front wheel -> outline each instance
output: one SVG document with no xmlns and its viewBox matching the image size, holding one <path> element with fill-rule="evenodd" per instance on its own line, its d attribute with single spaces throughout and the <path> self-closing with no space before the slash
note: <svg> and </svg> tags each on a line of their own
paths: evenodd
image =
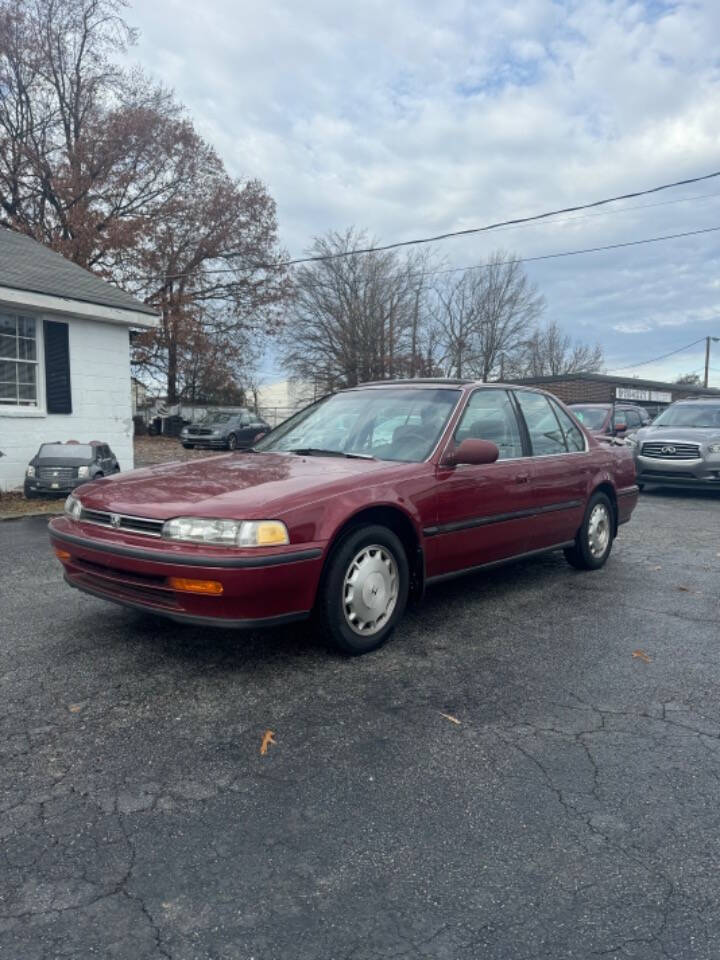
<svg viewBox="0 0 720 960">
<path fill-rule="evenodd" d="M 565 549 L 564 553 L 567 560 L 573 567 L 583 570 L 593 570 L 601 568 L 605 563 L 612 549 L 614 533 L 614 512 L 610 500 L 604 493 L 598 492 L 592 496 L 587 507 L 583 521 L 573 546 Z"/>
<path fill-rule="evenodd" d="M 364 654 L 378 648 L 387 640 L 404 612 L 409 591 L 409 565 L 403 545 L 391 530 L 378 524 L 352 530 L 339 543 L 330 557 L 319 601 L 319 611 L 325 631 L 331 643 L 337 650 L 350 655 Z"/>
<path fill-rule="evenodd" d="M 231 433 L 228 438 L 228 449 L 232 451 L 237 449 L 238 443 L 237 436 L 233 433 Z"/>
</svg>

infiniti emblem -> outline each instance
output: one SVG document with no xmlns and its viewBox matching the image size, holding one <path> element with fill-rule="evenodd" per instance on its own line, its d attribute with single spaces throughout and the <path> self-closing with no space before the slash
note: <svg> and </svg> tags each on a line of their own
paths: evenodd
<svg viewBox="0 0 720 960">
<path fill-rule="evenodd" d="M 663 446 L 661 452 L 664 454 L 669 454 L 671 455 L 676 453 L 676 448 L 673 446 Z"/>
<path fill-rule="evenodd" d="M 121 524 L 121 516 L 117 514 L 110 514 L 110 522 L 111 526 L 115 529 L 119 528 Z"/>
</svg>

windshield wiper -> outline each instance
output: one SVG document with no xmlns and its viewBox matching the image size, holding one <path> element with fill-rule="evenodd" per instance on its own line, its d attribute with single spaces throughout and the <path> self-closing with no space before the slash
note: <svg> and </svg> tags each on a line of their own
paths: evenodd
<svg viewBox="0 0 720 960">
<path fill-rule="evenodd" d="M 309 447 L 303 448 L 293 448 L 287 451 L 294 454 L 312 456 L 331 456 L 369 460 L 377 459 L 369 454 L 346 452 L 338 450 Z"/>
</svg>

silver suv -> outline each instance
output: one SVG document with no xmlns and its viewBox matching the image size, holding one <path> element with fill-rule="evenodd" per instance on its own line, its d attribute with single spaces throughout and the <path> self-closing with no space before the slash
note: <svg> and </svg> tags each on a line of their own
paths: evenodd
<svg viewBox="0 0 720 960">
<path fill-rule="evenodd" d="M 639 488 L 649 483 L 667 485 L 706 487 L 717 486 L 720 490 L 720 399 L 700 398 L 675 402 L 650 424 L 628 437 L 635 446 Z"/>
</svg>

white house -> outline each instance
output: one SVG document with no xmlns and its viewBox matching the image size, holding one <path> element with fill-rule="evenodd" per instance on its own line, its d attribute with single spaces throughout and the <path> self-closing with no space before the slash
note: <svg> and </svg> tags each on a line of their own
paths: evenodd
<svg viewBox="0 0 720 960">
<path fill-rule="evenodd" d="M 255 392 L 258 412 L 274 427 L 301 408 L 317 399 L 321 394 L 318 390 L 317 385 L 311 382 L 297 379 L 287 379 L 258 386 Z"/>
<path fill-rule="evenodd" d="M 0 227 L 0 491 L 21 488 L 26 467 L 42 442 L 74 439 L 83 442 L 95 440 L 109 443 L 124 470 L 133 468 L 133 426 L 132 422 L 129 329 L 156 326 L 156 311 L 27 236 Z"/>
</svg>

